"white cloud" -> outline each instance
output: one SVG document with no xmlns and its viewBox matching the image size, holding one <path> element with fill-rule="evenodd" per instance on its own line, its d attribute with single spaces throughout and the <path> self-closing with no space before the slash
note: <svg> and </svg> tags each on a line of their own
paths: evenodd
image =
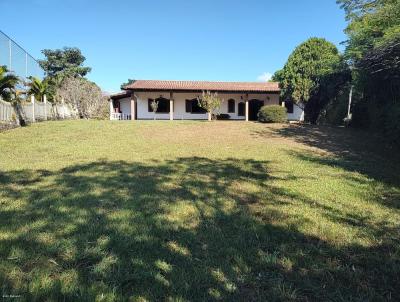
<svg viewBox="0 0 400 302">
<path fill-rule="evenodd" d="M 263 82 L 267 82 L 268 81 L 272 78 L 272 74 L 267 72 L 263 72 L 262 74 L 257 77 L 257 81 Z"/>
</svg>

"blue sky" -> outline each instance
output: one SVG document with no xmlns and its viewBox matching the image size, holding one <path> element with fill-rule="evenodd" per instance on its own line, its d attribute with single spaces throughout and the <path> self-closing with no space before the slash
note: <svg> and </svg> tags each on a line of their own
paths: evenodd
<svg viewBox="0 0 400 302">
<path fill-rule="evenodd" d="M 128 79 L 212 80 L 223 81 L 257 81 L 281 68 L 296 45 L 312 36 L 323 37 L 333 42 L 342 50 L 340 43 L 346 39 L 343 29 L 346 25 L 343 12 L 333 0 L 258 0 L 232 0 L 172 1 L 84 0 L 0 0 L 0 10 L 2 14 L 0 29 L 16 41 L 37 58 L 42 58 L 41 50 L 45 48 L 53 49 L 68 46 L 78 46 L 87 58 L 86 65 L 93 68 L 88 78 L 95 82 L 104 90 L 110 92 L 118 91 L 120 84 Z"/>
</svg>

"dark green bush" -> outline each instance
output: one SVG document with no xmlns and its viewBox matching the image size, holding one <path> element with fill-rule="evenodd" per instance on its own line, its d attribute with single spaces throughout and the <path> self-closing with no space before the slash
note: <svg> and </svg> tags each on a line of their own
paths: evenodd
<svg viewBox="0 0 400 302">
<path fill-rule="evenodd" d="M 230 119 L 230 115 L 228 114 L 219 114 L 216 116 L 217 120 L 226 120 Z"/>
<path fill-rule="evenodd" d="M 258 113 L 258 119 L 260 122 L 267 123 L 282 123 L 287 121 L 287 112 L 286 108 L 278 105 L 267 105 L 262 107 L 261 107 Z"/>
</svg>

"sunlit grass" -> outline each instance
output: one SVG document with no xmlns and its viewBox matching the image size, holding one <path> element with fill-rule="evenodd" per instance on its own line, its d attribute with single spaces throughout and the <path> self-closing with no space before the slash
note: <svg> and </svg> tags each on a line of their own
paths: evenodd
<svg viewBox="0 0 400 302">
<path fill-rule="evenodd" d="M 388 156 L 370 135 L 343 129 L 268 125 L 240 122 L 150 121 L 146 122 L 65 121 L 41 123 L 0 133 L 0 288 L 2 295 L 18 295 L 22 301 L 44 300 L 153 301 L 223 300 L 254 301 L 320 300 L 355 301 L 400 300 L 400 175 L 400 164 L 396 157 Z"/>
</svg>

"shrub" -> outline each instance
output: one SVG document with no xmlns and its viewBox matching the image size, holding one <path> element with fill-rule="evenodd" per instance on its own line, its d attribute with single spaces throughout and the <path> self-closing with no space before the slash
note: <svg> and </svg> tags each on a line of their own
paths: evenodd
<svg viewBox="0 0 400 302">
<path fill-rule="evenodd" d="M 258 113 L 258 119 L 260 122 L 269 123 L 282 123 L 287 121 L 287 113 L 286 108 L 278 105 L 268 105 L 261 107 L 261 108 Z"/>
<path fill-rule="evenodd" d="M 228 114 L 219 114 L 216 116 L 217 120 L 226 120 L 230 119 L 230 115 Z"/>
</svg>

